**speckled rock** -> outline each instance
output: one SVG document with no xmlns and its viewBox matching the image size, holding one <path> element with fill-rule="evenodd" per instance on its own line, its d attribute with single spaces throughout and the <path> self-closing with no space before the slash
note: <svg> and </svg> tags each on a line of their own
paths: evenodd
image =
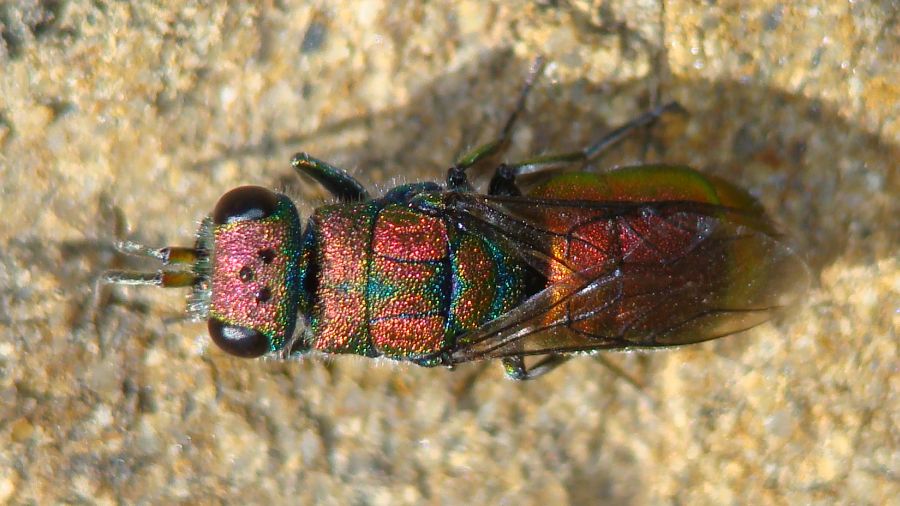
<svg viewBox="0 0 900 506">
<path fill-rule="evenodd" d="M 83 503 L 394 504 L 885 504 L 900 495 L 900 383 L 897 332 L 900 321 L 900 186 L 897 167 L 900 151 L 900 9 L 895 1 L 819 2 L 552 1 L 530 2 L 264 2 L 256 7 L 233 2 L 40 2 L 24 0 L 0 4 L 0 476 L 0 502 L 18 504 Z M 536 54 L 545 54 L 549 64 L 531 99 L 511 157 L 578 147 L 660 100 L 677 99 L 691 114 L 668 119 L 597 164 L 602 168 L 650 159 L 686 163 L 744 185 L 758 197 L 807 254 L 815 281 L 805 301 L 783 318 L 741 335 L 678 350 L 605 357 L 644 384 L 637 390 L 594 359 L 575 360 L 535 383 L 506 382 L 497 364 L 471 364 L 450 372 L 351 358 L 281 363 L 232 359 L 208 344 L 204 325 L 181 321 L 183 298 L 179 290 L 115 289 L 94 302 L 94 279 L 103 269 L 142 266 L 112 253 L 115 205 L 132 224 L 131 237 L 150 244 L 191 244 L 196 225 L 220 194 L 239 184 L 264 184 L 296 195 L 305 216 L 322 197 L 322 191 L 295 177 L 286 163 L 301 148 L 348 169 L 380 189 L 405 180 L 440 179 L 455 154 L 497 131 Z"/>
</svg>

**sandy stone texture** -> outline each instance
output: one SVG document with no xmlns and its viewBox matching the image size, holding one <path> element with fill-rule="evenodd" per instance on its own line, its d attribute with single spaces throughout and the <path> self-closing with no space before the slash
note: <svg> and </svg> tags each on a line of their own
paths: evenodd
<svg viewBox="0 0 900 506">
<path fill-rule="evenodd" d="M 710 1 L 654 0 L 259 2 L 118 2 L 13 0 L 0 5 L 0 500 L 14 504 L 554 504 L 886 504 L 900 496 L 900 383 L 897 332 L 900 321 L 900 182 L 900 9 L 896 1 Z M 690 114 L 668 118 L 598 163 L 600 169 L 647 160 L 688 164 L 738 183 L 757 195 L 808 259 L 814 281 L 803 301 L 782 318 L 741 335 L 662 353 L 604 356 L 644 386 L 637 390 L 594 357 L 573 361 L 537 382 L 518 384 L 505 380 L 498 364 L 470 364 L 449 372 L 347 357 L 286 363 L 232 359 L 209 344 L 203 324 L 182 321 L 184 291 L 118 288 L 94 302 L 93 280 L 104 269 L 152 266 L 114 253 L 115 206 L 131 223 L 130 238 L 154 245 L 191 244 L 196 225 L 226 190 L 243 183 L 271 186 L 295 196 L 305 217 L 323 198 L 322 190 L 294 176 L 286 162 L 301 149 L 349 169 L 380 191 L 400 181 L 439 180 L 457 153 L 497 132 L 535 55 L 545 55 L 549 63 L 529 102 L 510 157 L 576 148 L 660 101 L 678 100 Z"/>
</svg>

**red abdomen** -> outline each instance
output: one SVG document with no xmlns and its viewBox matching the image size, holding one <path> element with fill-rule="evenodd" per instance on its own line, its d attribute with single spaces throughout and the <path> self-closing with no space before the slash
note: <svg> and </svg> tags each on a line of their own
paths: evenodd
<svg viewBox="0 0 900 506">
<path fill-rule="evenodd" d="M 552 217 L 544 226 L 556 235 L 552 243 L 553 256 L 560 261 L 551 263 L 547 272 L 550 283 L 560 282 L 586 269 L 608 271 L 610 281 L 594 292 L 594 296 L 579 300 L 576 307 L 569 301 L 558 310 L 580 315 L 569 324 L 573 330 L 592 336 L 619 335 L 642 332 L 641 326 L 651 329 L 656 321 L 663 319 L 677 321 L 681 310 L 677 302 L 680 294 L 671 287 L 682 287 L 686 290 L 724 274 L 743 257 L 754 253 L 733 247 L 723 247 L 718 253 L 704 256 L 704 265 L 693 265 L 696 261 L 690 253 L 713 233 L 717 222 L 715 214 L 688 211 L 683 205 L 672 211 L 660 203 L 671 202 L 750 209 L 758 205 L 749 195 L 727 183 L 686 168 L 667 166 L 642 166 L 605 173 L 574 173 L 557 176 L 535 188 L 529 196 L 536 198 L 610 203 L 609 210 L 580 209 L 575 205 Z M 643 203 L 648 205 L 617 209 L 616 203 L 628 204 Z M 630 274 L 625 277 L 615 276 L 615 270 L 626 268 Z M 552 310 L 547 318 L 556 317 Z"/>
</svg>

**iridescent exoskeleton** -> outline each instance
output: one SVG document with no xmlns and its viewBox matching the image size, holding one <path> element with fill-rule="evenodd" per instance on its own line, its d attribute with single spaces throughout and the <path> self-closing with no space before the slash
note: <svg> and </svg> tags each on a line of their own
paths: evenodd
<svg viewBox="0 0 900 506">
<path fill-rule="evenodd" d="M 166 266 L 157 273 L 107 272 L 104 282 L 194 287 L 188 311 L 197 319 L 207 319 L 210 337 L 227 352 L 243 357 L 269 356 L 285 358 L 314 353 L 346 353 L 406 361 L 425 366 L 449 366 L 473 360 L 501 358 L 508 376 L 516 380 L 537 377 L 573 355 L 600 351 L 666 347 L 703 341 L 746 330 L 769 319 L 775 311 L 796 299 L 806 286 L 807 267 L 784 243 L 756 199 L 724 180 L 677 165 L 641 165 L 600 173 L 582 168 L 629 133 L 679 107 L 673 103 L 655 108 L 578 152 L 543 156 L 512 164 L 497 162 L 509 145 L 512 128 L 541 65 L 536 64 L 514 110 L 498 139 L 466 155 L 449 169 L 445 184 L 417 183 L 400 186 L 375 199 L 347 172 L 301 152 L 292 159 L 292 167 L 322 184 L 338 202 L 317 208 L 304 225 L 289 197 L 257 186 L 240 187 L 225 194 L 200 227 L 195 247 L 151 249 L 128 241 L 119 242 L 119 250 L 160 258 Z M 466 171 L 490 165 L 496 168 L 486 194 L 474 191 Z M 526 368 L 525 356 L 540 357 Z"/>
</svg>

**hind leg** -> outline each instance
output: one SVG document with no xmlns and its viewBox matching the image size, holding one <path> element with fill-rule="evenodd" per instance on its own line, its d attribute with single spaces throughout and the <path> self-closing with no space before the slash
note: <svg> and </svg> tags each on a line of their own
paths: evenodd
<svg viewBox="0 0 900 506">
<path fill-rule="evenodd" d="M 515 356 L 502 359 L 502 363 L 505 373 L 509 379 L 520 381 L 530 380 L 535 379 L 551 371 L 560 365 L 568 361 L 571 357 L 567 355 L 553 354 L 548 354 L 530 367 L 526 368 L 523 356 Z"/>
<path fill-rule="evenodd" d="M 671 112 L 681 112 L 685 110 L 676 102 L 669 102 L 644 113 L 628 122 L 614 129 L 594 143 L 578 151 L 566 153 L 544 155 L 525 160 L 514 164 L 500 164 L 491 180 L 489 194 L 507 196 L 521 196 L 521 191 L 516 185 L 516 177 L 555 170 L 576 168 L 597 159 L 601 155 L 640 129 L 652 125 L 664 114 Z"/>
</svg>

